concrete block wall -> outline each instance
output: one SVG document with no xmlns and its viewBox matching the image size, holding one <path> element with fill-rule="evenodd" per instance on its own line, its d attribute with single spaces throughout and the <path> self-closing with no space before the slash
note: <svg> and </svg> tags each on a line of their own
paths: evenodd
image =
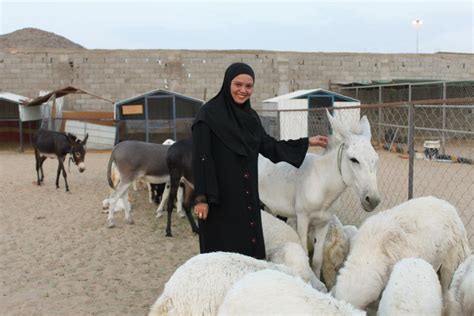
<svg viewBox="0 0 474 316">
<path fill-rule="evenodd" d="M 255 94 L 252 100 L 254 108 L 259 108 L 261 100 L 300 89 L 321 88 L 328 88 L 330 82 L 347 82 L 367 80 L 411 79 L 466 80 L 474 79 L 474 54 L 379 54 L 357 53 L 310 53 L 236 50 L 228 51 L 152 50 L 83 50 L 79 51 L 63 50 L 37 51 L 0 51 L 0 91 L 10 92 L 35 98 L 40 90 L 49 90 L 72 85 L 112 100 L 117 101 L 155 89 L 166 89 L 201 99 L 207 100 L 217 93 L 221 85 L 225 68 L 233 62 L 240 61 L 249 63 L 256 72 Z M 86 95 L 67 97 L 65 109 L 81 111 L 112 111 L 112 104 Z"/>
</svg>

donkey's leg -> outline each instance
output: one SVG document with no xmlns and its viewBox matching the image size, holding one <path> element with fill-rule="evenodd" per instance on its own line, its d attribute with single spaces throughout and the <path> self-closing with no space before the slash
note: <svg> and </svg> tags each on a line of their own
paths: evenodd
<svg viewBox="0 0 474 316">
<path fill-rule="evenodd" d="M 149 195 L 149 201 L 150 203 L 154 203 L 153 198 L 153 191 L 151 185 L 151 183 L 150 182 L 146 182 L 147 187 Z"/>
<path fill-rule="evenodd" d="M 37 185 L 39 185 L 41 184 L 40 175 L 40 156 L 39 152 L 35 147 L 35 160 L 37 176 Z"/>
<path fill-rule="evenodd" d="M 40 168 L 41 176 L 40 181 L 43 182 L 44 178 L 43 165 L 44 161 L 48 158 L 45 156 L 40 156 L 40 166 L 39 164 Z"/>
<path fill-rule="evenodd" d="M 307 215 L 305 214 L 298 214 L 297 212 L 297 232 L 304 250 L 305 250 L 306 254 L 308 254 L 307 237 L 309 223 L 309 219 Z"/>
<path fill-rule="evenodd" d="M 56 185 L 57 190 L 59 187 L 59 179 L 61 172 L 62 168 L 61 170 L 61 160 L 58 156 L 58 163 L 57 174 L 55 183 Z"/>
<path fill-rule="evenodd" d="M 66 192 L 70 191 L 69 190 L 67 179 L 67 174 L 64 166 L 64 162 L 65 156 L 61 158 L 58 158 L 61 170 L 62 170 L 63 177 L 65 182 Z M 58 188 L 58 184 L 57 182 L 57 186 Z M 58 177 L 59 179 L 59 174 Z"/>
<path fill-rule="evenodd" d="M 319 227 L 315 229 L 314 240 L 311 242 L 314 242 L 314 248 L 312 260 L 312 269 L 318 278 L 319 279 L 320 277 L 323 259 L 324 251 L 324 245 L 330 222 L 328 221 L 323 227 Z"/>
<path fill-rule="evenodd" d="M 180 170 L 175 168 L 176 169 L 170 169 L 170 192 L 169 197 L 167 203 L 167 209 L 168 215 L 167 219 L 166 234 L 167 237 L 172 237 L 171 228 L 171 219 L 172 211 L 174 207 L 175 200 L 180 181 L 181 176 L 181 172 Z"/>
<path fill-rule="evenodd" d="M 183 188 L 181 185 L 178 187 L 177 196 L 177 203 L 176 201 L 177 214 L 180 218 L 184 218 L 186 215 L 184 210 L 183 212 Z"/>
<path fill-rule="evenodd" d="M 120 196 L 119 201 L 122 201 L 125 217 L 127 224 L 134 224 L 134 222 L 131 216 L 131 206 L 129 201 L 127 197 L 128 195 L 128 190 L 127 190 Z"/>
<path fill-rule="evenodd" d="M 115 225 L 114 224 L 113 215 L 117 207 L 117 203 L 119 199 L 123 196 L 127 197 L 126 196 L 126 194 L 131 183 L 127 182 L 121 181 L 115 189 L 111 194 L 109 198 L 109 208 L 108 212 L 107 227 L 112 229 Z"/>
<path fill-rule="evenodd" d="M 169 196 L 170 192 L 170 183 L 168 182 L 166 182 L 165 186 L 160 203 L 156 211 L 156 218 L 158 218 L 162 216 L 163 215 L 163 211 L 167 201 L 168 201 Z"/>
<path fill-rule="evenodd" d="M 183 203 L 186 215 L 194 233 L 198 233 L 200 231 L 199 230 L 195 221 L 191 213 L 191 197 L 193 193 L 194 189 L 193 185 L 185 179 L 184 180 L 185 184 L 184 189 L 184 203 Z"/>
</svg>

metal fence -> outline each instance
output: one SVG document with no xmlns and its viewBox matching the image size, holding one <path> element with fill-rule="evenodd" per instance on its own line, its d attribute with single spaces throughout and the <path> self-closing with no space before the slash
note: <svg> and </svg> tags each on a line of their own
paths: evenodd
<svg viewBox="0 0 474 316">
<path fill-rule="evenodd" d="M 408 102 L 421 100 L 442 99 L 464 98 L 474 96 L 474 80 L 466 80 L 464 81 L 432 81 L 416 82 L 394 83 L 360 86 L 341 86 L 333 87 L 340 93 L 352 97 L 361 101 L 361 104 L 379 104 L 393 102 Z"/>
<path fill-rule="evenodd" d="M 474 246 L 474 132 L 473 128 L 474 116 L 474 98 L 421 101 L 387 104 L 378 104 L 348 108 L 334 108 L 336 115 L 340 111 L 353 111 L 360 109 L 361 115 L 366 115 L 371 123 L 372 142 L 379 155 L 379 161 L 377 178 L 382 201 L 375 211 L 387 209 L 411 198 L 430 195 L 447 200 L 456 207 L 466 227 L 471 246 Z M 268 133 L 280 139 L 280 131 L 284 129 L 301 130 L 301 126 L 306 126 L 307 135 L 313 135 L 322 131 L 330 132 L 327 120 L 323 115 L 308 115 L 313 111 L 324 111 L 324 108 L 303 110 L 261 111 L 262 122 Z M 363 210 L 355 193 L 348 189 L 342 195 L 342 208 L 337 214 L 343 223 L 359 225 L 364 219 L 371 215 Z"/>
</svg>

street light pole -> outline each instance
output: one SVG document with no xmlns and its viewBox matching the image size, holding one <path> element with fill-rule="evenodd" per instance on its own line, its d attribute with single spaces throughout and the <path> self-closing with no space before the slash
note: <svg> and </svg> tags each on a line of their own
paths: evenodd
<svg viewBox="0 0 474 316">
<path fill-rule="evenodd" d="M 419 19 L 417 19 L 412 22 L 412 23 L 415 27 L 416 31 L 416 51 L 417 55 L 419 51 L 418 47 L 419 39 L 419 30 L 421 27 L 423 23 L 423 21 Z"/>
</svg>

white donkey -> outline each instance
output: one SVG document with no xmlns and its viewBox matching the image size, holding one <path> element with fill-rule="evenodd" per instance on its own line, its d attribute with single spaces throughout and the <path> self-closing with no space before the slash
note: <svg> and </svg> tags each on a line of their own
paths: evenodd
<svg viewBox="0 0 474 316">
<path fill-rule="evenodd" d="M 299 169 L 284 162 L 274 164 L 269 160 L 260 155 L 258 164 L 259 172 L 259 191 L 261 201 L 275 214 L 287 217 L 296 217 L 297 225 L 297 232 L 307 253 L 308 228 L 310 224 L 316 227 L 314 252 L 312 262 L 313 271 L 320 277 L 324 243 L 333 211 L 329 208 L 348 186 L 358 195 L 362 206 L 366 211 L 370 212 L 380 203 L 380 199 L 377 186 L 376 171 L 378 156 L 371 144 L 370 124 L 366 116 L 361 118 L 359 124 L 350 130 L 328 112 L 326 113 L 333 131 L 328 148 L 323 155 L 308 153 Z"/>
</svg>

